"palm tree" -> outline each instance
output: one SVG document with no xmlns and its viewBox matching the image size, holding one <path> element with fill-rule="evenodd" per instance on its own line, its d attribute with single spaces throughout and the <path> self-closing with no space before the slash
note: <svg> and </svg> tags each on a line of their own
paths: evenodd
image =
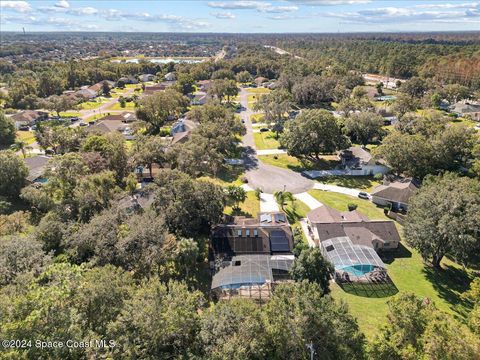
<svg viewBox="0 0 480 360">
<path fill-rule="evenodd" d="M 288 201 L 293 201 L 294 199 L 292 193 L 287 191 L 278 191 L 273 194 L 278 205 L 281 207 L 282 211 L 284 211 L 284 207 L 286 206 Z"/>
<path fill-rule="evenodd" d="M 14 144 L 11 147 L 12 149 L 16 151 L 20 151 L 22 153 L 24 160 L 26 157 L 26 152 L 32 149 L 32 147 L 27 145 L 27 143 L 22 140 L 16 140 Z"/>
</svg>

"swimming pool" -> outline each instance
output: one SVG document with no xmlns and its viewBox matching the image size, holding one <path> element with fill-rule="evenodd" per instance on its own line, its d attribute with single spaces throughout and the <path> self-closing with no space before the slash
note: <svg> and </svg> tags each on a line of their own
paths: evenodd
<svg viewBox="0 0 480 360">
<path fill-rule="evenodd" d="M 362 276 L 374 270 L 374 266 L 369 264 L 360 264 L 362 265 L 357 265 L 347 266 L 340 269 L 344 271 L 345 271 L 353 275 L 358 276 Z"/>
</svg>

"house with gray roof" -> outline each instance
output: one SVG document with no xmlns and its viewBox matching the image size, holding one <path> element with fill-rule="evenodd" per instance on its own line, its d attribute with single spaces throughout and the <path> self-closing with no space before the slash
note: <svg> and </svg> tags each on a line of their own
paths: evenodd
<svg viewBox="0 0 480 360">
<path fill-rule="evenodd" d="M 29 183 L 33 183 L 37 182 L 42 183 L 45 179 L 41 177 L 43 176 L 46 166 L 50 159 L 51 158 L 43 155 L 38 155 L 36 156 L 28 157 L 24 159 L 25 164 L 29 170 L 29 174 L 26 179 Z"/>
<path fill-rule="evenodd" d="M 407 211 L 410 197 L 417 191 L 420 186 L 418 182 L 413 179 L 404 179 L 391 182 L 387 181 L 383 184 L 376 186 L 371 193 L 373 203 L 380 206 L 391 206 L 392 211 Z"/>
<path fill-rule="evenodd" d="M 468 117 L 476 121 L 480 121 L 480 104 L 471 102 L 461 101 L 463 102 L 458 102 L 451 107 L 451 111 L 455 114 L 461 117 Z"/>
</svg>

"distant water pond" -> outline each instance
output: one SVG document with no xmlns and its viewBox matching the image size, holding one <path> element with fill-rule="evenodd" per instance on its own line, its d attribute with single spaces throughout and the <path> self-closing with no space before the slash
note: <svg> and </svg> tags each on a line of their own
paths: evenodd
<svg viewBox="0 0 480 360">
<path fill-rule="evenodd" d="M 146 59 L 146 62 L 147 61 L 158 64 L 166 64 L 171 62 L 176 63 L 188 63 L 186 64 L 199 63 L 205 61 L 205 59 L 194 59 L 172 58 L 152 58 L 150 59 Z M 116 63 L 123 63 L 121 62 L 130 63 L 139 63 L 140 59 L 134 58 L 130 59 L 122 60 L 117 59 L 115 60 L 111 60 L 111 62 Z"/>
</svg>

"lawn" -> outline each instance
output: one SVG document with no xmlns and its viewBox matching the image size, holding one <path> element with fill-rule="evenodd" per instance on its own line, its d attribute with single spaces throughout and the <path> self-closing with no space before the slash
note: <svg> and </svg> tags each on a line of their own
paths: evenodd
<svg viewBox="0 0 480 360">
<path fill-rule="evenodd" d="M 373 188 L 381 183 L 381 181 L 377 181 L 371 176 L 333 176 L 329 177 L 324 177 L 316 181 L 326 184 L 330 184 L 345 187 L 359 189 L 367 192 L 371 192 Z"/>
<path fill-rule="evenodd" d="M 114 103 L 112 106 L 108 107 L 108 110 L 134 110 L 135 108 L 135 104 L 132 100 L 132 102 L 126 102 L 124 108 L 121 107 L 119 102 Z"/>
<path fill-rule="evenodd" d="M 354 203 L 358 205 L 357 210 L 362 213 L 366 215 L 371 219 L 388 219 L 384 213 L 383 208 L 377 207 L 376 205 L 369 201 L 343 194 L 328 191 L 316 190 L 310 190 L 308 193 L 316 199 L 325 205 L 331 207 L 340 211 L 348 211 L 348 203 Z"/>
<path fill-rule="evenodd" d="M 263 155 L 257 156 L 263 163 L 300 172 L 304 170 L 316 169 L 321 170 L 334 168 L 338 163 L 337 157 L 333 155 L 323 156 L 321 163 L 314 164 L 307 162 L 302 163 L 300 160 L 295 157 L 284 154 L 277 155 Z"/>
<path fill-rule="evenodd" d="M 239 186 L 243 185 L 242 178 L 244 175 L 244 166 L 226 166 L 224 170 L 220 171 L 217 177 L 203 176 L 198 178 L 198 180 L 202 180 L 209 181 L 218 185 L 224 187 L 231 185 Z"/>
<path fill-rule="evenodd" d="M 30 145 L 35 142 L 35 138 L 34 133 L 33 131 L 18 131 L 17 130 L 16 135 L 17 140 L 21 140 L 22 141 L 28 145 Z"/>
<path fill-rule="evenodd" d="M 394 284 L 394 292 L 414 292 L 417 296 L 425 297 L 434 302 L 439 309 L 453 314 L 462 319 L 466 310 L 466 304 L 461 301 L 459 295 L 468 289 L 468 285 L 470 281 L 469 274 L 458 265 L 446 259 L 442 264 L 444 270 L 437 272 L 424 263 L 419 253 L 410 248 L 405 243 L 403 246 L 385 260 L 388 273 Z M 332 296 L 336 299 L 342 299 L 347 303 L 351 314 L 357 318 L 360 328 L 364 332 L 368 339 L 372 339 L 377 334 L 380 327 L 387 322 L 388 307 L 387 302 L 392 296 L 380 297 L 370 297 L 360 296 L 350 292 L 346 292 L 336 284 L 332 284 Z"/>
<path fill-rule="evenodd" d="M 280 145 L 279 141 L 275 138 L 275 133 L 271 131 L 267 131 L 269 132 L 263 132 L 255 133 L 253 134 L 256 147 L 260 150 L 271 149 L 277 149 L 281 146 Z"/>
<path fill-rule="evenodd" d="M 439 309 L 452 313 L 461 318 L 465 315 L 466 305 L 458 295 L 467 290 L 470 279 L 469 274 L 458 265 L 447 259 L 442 262 L 443 271 L 436 271 L 424 264 L 422 259 L 418 252 L 410 248 L 403 241 L 401 247 L 396 251 L 384 256 L 384 261 L 389 275 L 394 285 L 385 288 L 380 292 L 378 286 L 375 292 L 369 291 L 363 286 L 355 286 L 356 292 L 351 288 L 342 289 L 336 284 L 332 284 L 332 296 L 337 299 L 343 299 L 349 306 L 350 312 L 356 317 L 362 331 L 366 334 L 367 338 L 372 339 L 379 329 L 387 320 L 386 316 L 388 311 L 387 301 L 395 294 L 399 292 L 414 292 L 417 296 L 426 297 L 435 303 Z M 367 201 L 341 194 L 318 190 L 310 190 L 308 193 L 324 204 L 341 211 L 346 211 L 349 202 L 358 204 L 357 210 L 372 219 L 387 219 L 382 209 Z M 402 236 L 402 227 L 397 224 L 399 230 Z"/>
<path fill-rule="evenodd" d="M 108 101 L 106 98 L 105 100 L 95 101 L 89 101 L 81 103 L 79 106 L 80 109 L 87 110 L 99 108 L 101 106 L 106 102 Z"/>
<path fill-rule="evenodd" d="M 248 88 L 247 91 L 250 94 L 266 94 L 271 92 L 271 90 L 267 88 L 264 88 L 260 87 L 258 88 Z"/>
<path fill-rule="evenodd" d="M 256 217 L 260 210 L 260 202 L 257 198 L 254 191 L 247 192 L 247 197 L 245 201 L 239 205 L 239 209 L 234 209 L 230 206 L 227 206 L 224 211 L 227 214 L 232 215 L 252 217 Z"/>
<path fill-rule="evenodd" d="M 253 124 L 263 122 L 264 118 L 264 114 L 260 114 L 262 113 L 258 114 L 251 115 L 250 119 L 252 123 Z"/>
<path fill-rule="evenodd" d="M 307 214 L 311 210 L 306 204 L 299 200 L 295 198 L 293 202 L 292 201 L 288 201 L 286 207 L 285 205 L 284 211 L 287 215 L 288 220 L 291 225 L 298 224 L 300 224 L 298 222 L 301 218 L 305 218 Z"/>
</svg>

